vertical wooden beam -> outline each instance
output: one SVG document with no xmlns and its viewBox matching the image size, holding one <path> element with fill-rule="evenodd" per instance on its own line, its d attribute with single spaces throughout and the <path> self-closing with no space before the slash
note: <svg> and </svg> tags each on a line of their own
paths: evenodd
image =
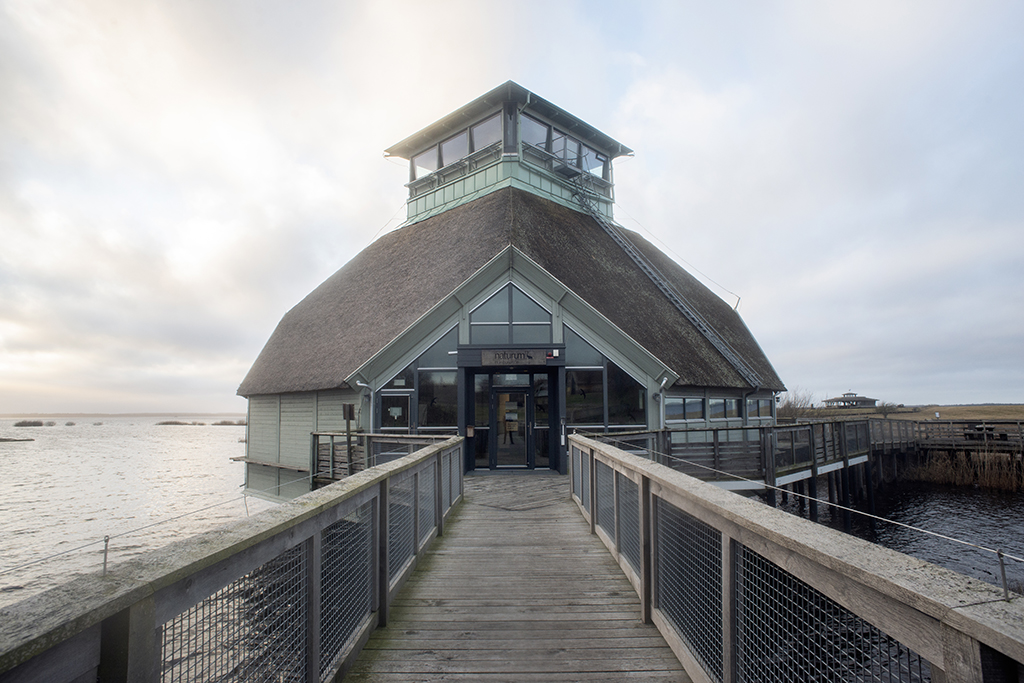
<svg viewBox="0 0 1024 683">
<path fill-rule="evenodd" d="M 641 589 L 640 593 L 641 605 L 641 616 L 643 623 L 648 624 L 652 623 L 653 600 L 653 555 L 654 551 L 653 530 L 653 502 L 650 490 L 650 480 L 646 477 L 641 477 L 639 489 L 639 507 L 641 552 L 640 563 L 640 577 Z"/>
<path fill-rule="evenodd" d="M 588 476 L 589 482 L 589 500 L 590 526 L 590 534 L 596 533 L 596 529 L 597 507 L 596 502 L 597 498 L 596 491 L 596 461 L 594 457 L 593 449 L 587 449 L 586 456 L 589 460 Z"/>
<path fill-rule="evenodd" d="M 389 606 L 388 537 L 389 531 L 389 493 L 388 488 L 389 480 L 386 479 L 379 484 L 379 489 L 376 520 L 377 529 L 375 536 L 377 544 L 377 595 L 378 627 L 384 627 L 388 624 Z"/>
<path fill-rule="evenodd" d="M 306 627 L 306 683 L 319 683 L 320 677 L 320 642 L 322 591 L 321 579 L 322 549 L 322 532 L 318 530 L 304 542 L 306 561 L 307 600 L 306 609 L 307 620 Z"/>
<path fill-rule="evenodd" d="M 943 623 L 941 627 L 943 654 L 943 671 L 947 682 L 968 683 L 984 683 L 982 669 L 980 647 L 977 641 L 947 624 Z"/>
<path fill-rule="evenodd" d="M 767 501 L 770 506 L 777 507 L 775 487 L 776 481 L 775 452 L 775 447 L 774 428 L 769 428 L 762 433 L 762 448 L 763 458 L 765 465 L 765 481 L 769 488 L 767 488 Z"/>
<path fill-rule="evenodd" d="M 852 528 L 852 518 L 849 510 L 850 504 L 850 480 L 849 476 L 850 472 L 846 424 L 845 422 L 839 423 L 840 429 L 840 439 L 839 443 L 841 456 L 843 461 L 843 466 L 840 472 L 841 497 L 844 508 L 843 512 L 844 528 L 848 533 Z"/>
<path fill-rule="evenodd" d="M 438 537 L 443 536 L 444 530 L 444 514 L 445 510 L 443 496 L 443 465 L 444 451 L 440 450 L 435 458 L 435 480 L 434 487 L 435 521 Z"/>
<path fill-rule="evenodd" d="M 735 598 L 735 547 L 733 539 L 723 532 L 721 540 L 722 602 L 721 626 L 722 630 L 722 649 L 723 681 L 730 683 L 735 680 Z"/>
<path fill-rule="evenodd" d="M 620 475 L 612 467 L 611 469 L 613 480 L 613 504 L 614 526 L 614 542 L 616 554 L 616 560 L 621 554 L 620 513 L 620 490 L 619 481 Z"/>
<path fill-rule="evenodd" d="M 156 610 L 153 596 L 148 596 L 133 604 L 128 608 L 104 621 L 101 630 L 99 680 L 114 683 L 155 683 L 161 679 L 162 657 L 162 629 L 156 623 Z"/>
<path fill-rule="evenodd" d="M 818 502 L 817 498 L 818 494 L 817 488 L 818 470 L 818 463 L 815 434 L 815 426 L 811 425 L 809 431 L 809 446 L 811 454 L 811 476 L 808 487 L 809 503 L 809 515 L 811 520 L 817 522 L 818 520 Z"/>
</svg>

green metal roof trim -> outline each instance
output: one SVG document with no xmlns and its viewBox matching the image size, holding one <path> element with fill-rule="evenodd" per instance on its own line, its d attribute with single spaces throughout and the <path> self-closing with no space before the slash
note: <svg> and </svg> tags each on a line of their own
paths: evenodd
<svg viewBox="0 0 1024 683">
<path fill-rule="evenodd" d="M 591 141 L 608 152 L 612 158 L 633 154 L 634 151 L 575 116 L 512 81 L 508 81 L 432 124 L 385 150 L 385 155 L 408 159 L 431 144 L 465 128 L 490 112 L 498 110 L 504 102 L 511 101 L 538 112 L 569 133 L 581 139 Z"/>
<path fill-rule="evenodd" d="M 735 388 L 749 388 L 733 367 L 681 313 L 591 217 L 522 190 L 508 187 L 446 212 L 389 233 L 367 247 L 284 316 L 237 391 L 244 396 L 340 388 L 356 370 L 509 245 L 514 245 L 679 375 L 678 385 Z M 635 233 L 626 231 L 629 238 L 764 379 L 767 390 L 784 390 L 783 383 L 737 313 L 666 255 Z"/>
</svg>

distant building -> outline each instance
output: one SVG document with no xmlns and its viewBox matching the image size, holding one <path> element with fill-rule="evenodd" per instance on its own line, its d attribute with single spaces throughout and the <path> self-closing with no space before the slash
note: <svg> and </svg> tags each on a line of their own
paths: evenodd
<svg viewBox="0 0 1024 683">
<path fill-rule="evenodd" d="M 853 392 L 846 392 L 841 396 L 824 400 L 823 403 L 827 408 L 872 408 L 876 407 L 878 399 L 860 396 Z"/>
<path fill-rule="evenodd" d="M 300 472 L 310 464 L 310 432 L 343 429 L 342 403 L 355 404 L 357 427 L 371 432 L 457 434 L 467 436 L 466 470 L 508 468 L 565 470 L 566 433 L 572 430 L 604 432 L 690 427 L 773 424 L 776 394 L 785 387 L 738 313 L 647 240 L 612 223 L 613 160 L 633 151 L 576 117 L 510 81 L 385 151 L 387 155 L 409 160 L 408 222 L 377 239 L 284 316 L 237 391 L 248 399 L 247 486 L 250 491 L 273 491 L 288 499 L 309 490 Z"/>
</svg>

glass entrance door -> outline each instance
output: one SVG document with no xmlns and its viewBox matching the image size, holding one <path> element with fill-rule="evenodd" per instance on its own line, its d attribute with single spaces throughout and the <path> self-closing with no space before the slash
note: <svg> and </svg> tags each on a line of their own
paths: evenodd
<svg viewBox="0 0 1024 683">
<path fill-rule="evenodd" d="M 527 389 L 519 389 L 498 386 L 493 388 L 491 407 L 491 431 L 490 468 L 532 467 L 533 445 L 532 415 L 533 411 L 531 392 Z"/>
</svg>

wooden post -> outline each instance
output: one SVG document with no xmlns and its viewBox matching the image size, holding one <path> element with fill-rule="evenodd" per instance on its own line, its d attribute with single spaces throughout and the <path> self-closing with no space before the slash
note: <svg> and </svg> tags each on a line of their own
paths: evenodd
<svg viewBox="0 0 1024 683">
<path fill-rule="evenodd" d="M 306 683 L 319 683 L 320 677 L 320 645 L 322 590 L 321 582 L 322 546 L 321 532 L 317 531 L 310 538 L 305 541 L 306 565 L 306 613 L 307 617 L 306 630 Z"/>
<path fill-rule="evenodd" d="M 443 467 L 444 451 L 439 451 L 435 459 L 435 480 L 434 489 L 435 521 L 437 532 L 437 537 L 443 536 L 444 528 L 444 517 L 443 482 Z"/>
<path fill-rule="evenodd" d="M 378 626 L 383 627 L 387 625 L 389 612 L 389 570 L 388 543 L 389 505 L 388 478 L 379 483 L 379 493 L 377 499 L 377 513 L 375 517 L 376 531 L 374 535 L 377 546 L 377 584 L 376 597 L 378 616 Z"/>
<path fill-rule="evenodd" d="M 810 520 L 818 522 L 818 502 L 817 498 L 818 494 L 817 488 L 818 470 L 818 464 L 814 425 L 811 425 L 809 431 L 809 444 L 811 455 L 811 479 L 809 480 L 808 493 L 810 498 L 809 505 Z"/>
<path fill-rule="evenodd" d="M 720 431 L 716 429 L 713 432 L 713 466 L 716 472 L 721 471 L 720 440 Z"/>
<path fill-rule="evenodd" d="M 734 651 L 735 641 L 734 629 L 735 625 L 735 549 L 733 539 L 724 533 L 721 538 L 722 604 L 722 651 L 723 681 L 731 681 L 735 679 L 734 667 L 735 655 Z"/>
<path fill-rule="evenodd" d="M 840 451 L 843 461 L 843 466 L 840 472 L 841 497 L 844 508 L 843 512 L 844 528 L 849 533 L 852 528 L 852 517 L 849 510 L 850 504 L 850 488 L 848 447 L 846 429 L 846 422 L 840 423 Z"/>
<path fill-rule="evenodd" d="M 335 437 L 332 433 L 329 438 L 329 477 L 333 480 L 335 477 Z"/>
<path fill-rule="evenodd" d="M 767 503 L 773 507 L 777 506 L 775 486 L 776 484 L 776 478 L 774 449 L 774 430 L 771 427 L 762 433 L 763 440 L 762 447 L 763 459 L 765 463 L 765 481 L 768 486 L 767 491 Z"/>
<path fill-rule="evenodd" d="M 354 419 L 354 404 L 342 404 L 343 412 L 345 420 L 347 473 L 350 477 L 353 473 L 353 450 L 351 426 L 351 420 Z"/>
<path fill-rule="evenodd" d="M 639 505 L 641 553 L 640 562 L 640 581 L 641 617 L 644 624 L 652 624 L 653 600 L 652 572 L 653 566 L 653 519 L 652 498 L 650 490 L 650 480 L 646 477 L 641 477 L 639 489 Z"/>
<path fill-rule="evenodd" d="M 596 533 L 597 506 L 596 501 L 597 497 L 596 492 L 596 461 L 594 457 L 593 449 L 588 449 L 585 456 L 589 461 L 588 476 L 589 484 L 589 501 L 590 527 L 590 534 Z"/>
</svg>

